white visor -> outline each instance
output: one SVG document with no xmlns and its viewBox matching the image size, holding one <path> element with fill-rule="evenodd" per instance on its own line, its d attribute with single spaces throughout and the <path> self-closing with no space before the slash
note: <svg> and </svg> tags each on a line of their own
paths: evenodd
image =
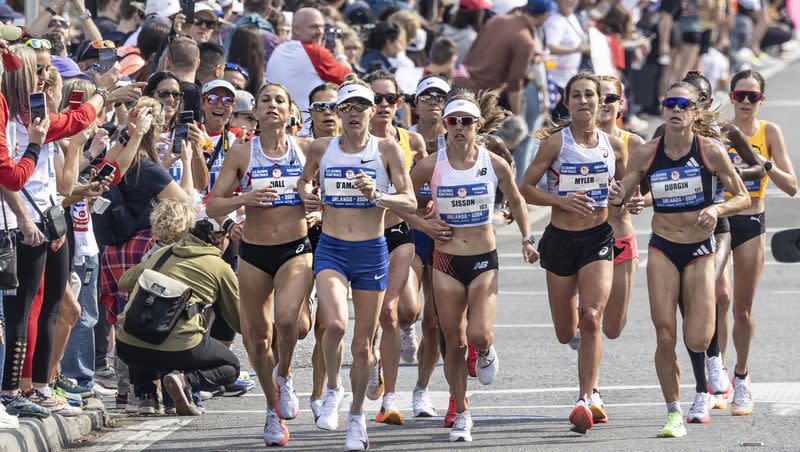
<svg viewBox="0 0 800 452">
<path fill-rule="evenodd" d="M 443 117 L 447 117 L 452 115 L 456 113 L 464 113 L 471 116 L 476 118 L 480 118 L 481 116 L 480 108 L 474 103 L 467 100 L 459 99 L 449 102 L 446 106 L 444 112 Z"/>
<path fill-rule="evenodd" d="M 365 100 L 370 104 L 374 105 L 374 92 L 369 88 L 359 84 L 350 84 L 341 87 L 338 91 L 337 101 L 336 102 L 337 106 L 351 99 L 355 99 L 356 98 Z"/>
<path fill-rule="evenodd" d="M 442 91 L 446 94 L 451 90 L 450 85 L 444 80 L 438 77 L 429 77 L 419 82 L 417 86 L 416 91 L 415 98 L 419 97 L 421 94 L 430 89 L 437 89 Z"/>
</svg>

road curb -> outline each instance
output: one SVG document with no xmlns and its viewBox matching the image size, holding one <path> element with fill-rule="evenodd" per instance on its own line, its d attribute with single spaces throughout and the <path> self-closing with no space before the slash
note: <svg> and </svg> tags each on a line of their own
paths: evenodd
<svg viewBox="0 0 800 452">
<path fill-rule="evenodd" d="M 53 415 L 46 419 L 42 420 L 27 418 L 20 419 L 20 427 L 16 430 L 0 430 L 0 452 L 59 451 L 71 445 L 88 436 L 92 431 L 97 430 L 109 424 L 109 416 L 106 409 L 101 400 L 89 399 L 82 415 L 68 417 Z"/>
</svg>

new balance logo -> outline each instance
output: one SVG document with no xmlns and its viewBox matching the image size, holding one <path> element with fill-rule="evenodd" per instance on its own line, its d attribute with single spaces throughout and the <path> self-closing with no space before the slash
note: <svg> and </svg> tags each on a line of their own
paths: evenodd
<svg viewBox="0 0 800 452">
<path fill-rule="evenodd" d="M 476 175 L 476 177 L 479 176 L 485 176 L 487 173 L 487 168 L 485 167 L 479 169 Z"/>
<path fill-rule="evenodd" d="M 695 167 L 699 167 L 700 166 L 696 160 L 692 156 L 687 162 L 687 166 Z"/>
<path fill-rule="evenodd" d="M 473 271 L 478 270 L 483 270 L 487 268 L 489 262 L 487 261 L 478 261 L 480 262 L 476 262 L 473 268 Z"/>
<path fill-rule="evenodd" d="M 705 245 L 702 245 L 691 255 L 696 256 L 703 256 L 711 253 L 713 251 L 708 249 Z"/>
</svg>

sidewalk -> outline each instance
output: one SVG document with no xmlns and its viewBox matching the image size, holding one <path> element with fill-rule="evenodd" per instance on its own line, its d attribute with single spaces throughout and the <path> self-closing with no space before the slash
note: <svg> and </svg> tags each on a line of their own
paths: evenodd
<svg viewBox="0 0 800 452">
<path fill-rule="evenodd" d="M 48 419 L 21 418 L 19 430 L 0 430 L 0 452 L 36 451 L 41 452 L 57 451 L 62 450 L 88 436 L 91 432 L 109 425 L 109 415 L 106 407 L 101 400 L 94 398 L 88 400 L 84 413 L 78 416 L 66 417 L 58 415 L 51 415 Z"/>
</svg>

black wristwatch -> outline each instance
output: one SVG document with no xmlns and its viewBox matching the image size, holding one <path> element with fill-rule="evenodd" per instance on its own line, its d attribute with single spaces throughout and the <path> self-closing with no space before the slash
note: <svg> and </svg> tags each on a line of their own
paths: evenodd
<svg viewBox="0 0 800 452">
<path fill-rule="evenodd" d="M 764 166 L 765 171 L 768 172 L 773 168 L 773 163 L 770 161 L 766 161 L 763 166 Z"/>
<path fill-rule="evenodd" d="M 83 151 L 83 156 L 87 161 L 92 162 L 94 159 L 95 158 L 92 154 L 89 149 L 87 149 Z"/>
</svg>

